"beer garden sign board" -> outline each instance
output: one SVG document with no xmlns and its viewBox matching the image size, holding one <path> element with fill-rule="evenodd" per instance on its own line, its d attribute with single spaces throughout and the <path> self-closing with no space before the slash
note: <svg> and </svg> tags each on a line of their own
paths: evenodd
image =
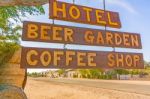
<svg viewBox="0 0 150 99">
<path fill-rule="evenodd" d="M 24 22 L 24 27 L 23 25 L 24 30 L 23 31 L 23 35 L 22 39 L 26 41 L 36 41 L 40 42 L 59 43 L 72 44 L 91 45 L 99 46 L 116 47 L 130 48 L 141 49 L 142 47 L 141 42 L 140 35 L 135 33 L 128 33 L 124 32 L 108 31 L 100 30 L 85 28 L 74 27 L 57 25 L 51 24 L 42 23 L 34 22 Z"/>
<path fill-rule="evenodd" d="M 55 68 L 76 69 L 101 68 L 110 69 L 114 68 L 135 69 L 140 69 L 144 68 L 143 54 L 139 53 L 112 52 L 100 51 L 86 51 L 76 50 L 44 48 L 40 48 L 22 47 L 22 51 L 21 64 L 22 68 Z M 132 33 L 113 31 L 108 31 L 95 29 L 75 27 L 66 26 L 50 24 L 45 23 L 33 22 L 25 21 L 23 24 L 23 33 L 22 40 L 27 41 L 45 42 L 52 43 L 75 44 L 95 46 L 117 47 L 126 48 L 142 49 L 141 39 L 140 35 L 136 33 Z M 119 18 L 119 14 L 116 12 L 106 11 L 98 9 L 66 3 L 54 0 L 50 0 L 50 4 L 49 8 L 50 12 L 50 18 L 52 19 L 68 21 L 95 25 L 111 27 L 116 28 L 121 28 L 121 23 Z"/>
</svg>

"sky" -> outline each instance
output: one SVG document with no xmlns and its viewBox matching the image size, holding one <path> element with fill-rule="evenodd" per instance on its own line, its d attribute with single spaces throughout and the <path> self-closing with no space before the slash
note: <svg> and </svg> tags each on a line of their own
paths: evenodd
<svg viewBox="0 0 150 99">
<path fill-rule="evenodd" d="M 120 17 L 122 25 L 122 28 L 119 29 L 107 28 L 107 30 L 111 30 L 127 32 L 134 33 L 139 33 L 141 36 L 142 42 L 142 46 L 143 46 L 142 50 L 132 49 L 116 48 L 116 51 L 119 52 L 136 52 L 143 53 L 144 55 L 144 60 L 150 62 L 150 35 L 149 31 L 150 27 L 150 0 L 106 0 L 106 10 L 114 11 L 115 12 L 119 12 Z M 44 7 L 46 13 L 44 15 L 34 16 L 29 16 L 25 18 L 23 18 L 23 21 L 31 21 L 47 23 L 52 23 L 52 21 L 53 20 L 49 19 L 49 15 L 48 4 L 46 4 L 42 7 Z M 28 42 L 22 41 L 21 44 L 23 46 L 33 47 L 52 48 L 59 48 L 63 49 L 64 44 L 56 44 L 44 43 L 40 43 Z M 95 8 L 103 9 L 103 0 L 75 0 L 75 4 L 80 5 L 82 5 Z M 72 45 L 66 45 L 66 48 L 69 49 L 92 50 L 99 51 L 111 51 L 114 49 L 106 47 L 90 46 Z M 86 27 L 96 29 L 104 29 L 104 27 L 92 25 L 88 25 L 76 23 L 61 21 L 59 21 L 55 20 L 55 24 L 59 24 L 64 25 L 82 27 Z M 73 0 L 58 0 L 61 1 L 71 3 L 73 3 Z M 37 71 L 41 71 L 41 69 L 36 70 L 34 69 L 28 71 L 30 72 Z"/>
</svg>

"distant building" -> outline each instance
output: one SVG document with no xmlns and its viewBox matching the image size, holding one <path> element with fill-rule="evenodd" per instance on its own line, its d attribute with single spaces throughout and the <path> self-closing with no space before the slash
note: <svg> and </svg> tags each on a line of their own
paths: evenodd
<svg viewBox="0 0 150 99">
<path fill-rule="evenodd" d="M 43 75 L 41 76 L 44 77 L 57 78 L 59 77 L 59 73 L 57 71 L 53 71 L 49 70 L 48 71 L 44 71 L 39 74 Z"/>
<path fill-rule="evenodd" d="M 82 77 L 81 73 L 77 70 L 75 70 L 69 69 L 71 70 L 66 70 L 66 77 L 71 78 L 82 78 Z"/>
<path fill-rule="evenodd" d="M 73 78 L 82 78 L 82 77 L 81 73 L 77 70 L 68 69 L 66 70 L 65 71 L 63 74 L 59 74 L 59 72 L 57 71 L 50 71 L 52 70 L 42 72 L 40 73 L 44 76 L 43 77 L 58 78 L 60 77 Z"/>
</svg>

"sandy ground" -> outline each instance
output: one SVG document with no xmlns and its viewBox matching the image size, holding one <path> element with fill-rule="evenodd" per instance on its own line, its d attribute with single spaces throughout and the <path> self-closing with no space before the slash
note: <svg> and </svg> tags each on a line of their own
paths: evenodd
<svg viewBox="0 0 150 99">
<path fill-rule="evenodd" d="M 148 96 L 140 94 L 124 92 L 113 90 L 99 88 L 83 86 L 81 85 L 74 85 L 59 83 L 51 82 L 37 81 L 31 78 L 28 78 L 27 84 L 25 89 L 25 93 L 27 94 L 28 99 L 150 99 L 150 96 Z"/>
</svg>

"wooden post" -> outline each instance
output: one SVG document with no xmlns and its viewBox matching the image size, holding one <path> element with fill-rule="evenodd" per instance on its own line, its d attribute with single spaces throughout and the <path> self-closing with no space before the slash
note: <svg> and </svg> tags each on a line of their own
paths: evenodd
<svg viewBox="0 0 150 99">
<path fill-rule="evenodd" d="M 3 66 L 0 67 L 0 85 L 3 84 L 16 86 L 20 88 L 23 88 L 24 89 L 26 83 L 27 75 L 27 70 L 25 69 L 21 69 L 20 66 L 21 53 L 21 49 L 17 51 L 16 51 L 8 63 L 7 63 Z"/>
<path fill-rule="evenodd" d="M 15 87 L 17 86 L 5 85 L 0 85 L 0 99 L 27 99 L 26 95 L 25 94 L 22 89 L 23 88 Z"/>
</svg>

